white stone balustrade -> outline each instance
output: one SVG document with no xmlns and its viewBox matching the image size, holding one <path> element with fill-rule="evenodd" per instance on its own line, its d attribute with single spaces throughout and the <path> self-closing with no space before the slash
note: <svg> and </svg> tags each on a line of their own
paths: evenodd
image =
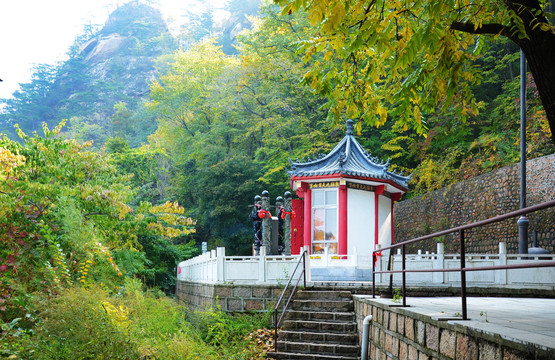
<svg viewBox="0 0 555 360">
<path fill-rule="evenodd" d="M 299 255 L 285 256 L 268 256 L 263 246 L 259 256 L 225 256 L 225 248 L 219 248 L 180 263 L 177 276 L 178 280 L 203 283 L 252 284 L 285 284 L 294 270 L 299 259 Z M 472 286 L 493 286 L 540 288 L 555 288 L 555 267 L 545 268 L 513 269 L 488 271 L 467 271 L 467 285 Z M 307 281 L 325 281 L 326 274 L 330 274 L 330 281 L 338 281 L 338 274 L 343 272 L 347 273 L 347 269 L 372 269 L 371 257 L 354 254 L 350 255 L 335 255 L 325 251 L 321 254 L 312 254 L 306 258 L 307 274 Z M 555 261 L 555 255 L 529 255 L 507 254 L 505 244 L 500 242 L 499 254 L 466 254 L 466 267 L 492 266 L 516 264 L 546 260 Z M 406 269 L 443 269 L 460 267 L 460 256 L 456 254 L 444 254 L 443 243 L 437 243 L 437 253 L 406 254 Z M 458 286 L 460 282 L 460 272 L 406 273 L 407 286 L 413 286 Z M 376 266 L 376 271 L 387 270 L 388 251 L 384 251 Z M 400 270 L 402 265 L 402 256 L 398 253 L 392 256 L 394 270 Z M 376 284 L 389 284 L 390 274 L 376 274 Z M 401 283 L 401 273 L 393 274 L 393 283 L 398 287 Z M 365 279 L 356 281 L 371 281 L 371 276 L 366 277 L 367 272 L 363 272 Z"/>
<path fill-rule="evenodd" d="M 510 269 L 487 271 L 472 271 L 466 272 L 467 285 L 476 286 L 486 286 L 490 285 L 518 287 L 522 286 L 538 288 L 555 288 L 555 266 L 546 268 Z M 465 261 L 466 267 L 498 266 L 527 263 L 542 261 L 555 261 L 555 255 L 551 254 L 545 255 L 535 255 L 507 254 L 505 243 L 501 241 L 498 254 L 466 254 Z M 460 268 L 460 254 L 444 254 L 444 248 L 443 243 L 437 243 L 437 253 L 422 254 L 419 250 L 418 254 L 406 254 L 405 266 L 407 270 L 439 269 Z M 406 274 L 406 282 L 408 286 L 419 286 L 446 284 L 460 285 L 460 272 L 415 272 Z M 402 270 L 402 256 L 399 251 L 392 257 L 394 270 Z M 376 283 L 384 284 L 389 283 L 390 274 L 376 274 Z M 388 258 L 385 253 L 378 263 L 376 271 L 386 270 Z M 395 273 L 393 277 L 393 283 L 399 287 L 402 282 L 402 273 Z"/>
<path fill-rule="evenodd" d="M 261 247 L 259 256 L 225 256 L 225 248 L 219 246 L 219 248 L 180 263 L 179 262 L 178 269 L 177 279 L 183 281 L 188 281 L 204 283 L 260 284 L 285 284 L 294 270 L 299 260 L 299 255 L 286 256 L 276 255 L 266 255 L 266 251 L 265 247 Z M 302 270 L 302 263 L 299 269 Z"/>
</svg>

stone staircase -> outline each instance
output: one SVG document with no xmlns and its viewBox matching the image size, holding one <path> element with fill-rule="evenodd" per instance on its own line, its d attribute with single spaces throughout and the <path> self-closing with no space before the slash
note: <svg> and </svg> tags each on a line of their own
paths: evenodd
<svg viewBox="0 0 555 360">
<path fill-rule="evenodd" d="M 282 327 L 278 332 L 277 352 L 268 352 L 267 357 L 275 359 L 314 360 L 318 359 L 355 360 L 359 359 L 360 353 L 352 296 L 349 291 L 329 291 L 305 290 L 297 292 L 290 309 L 285 315 Z"/>
</svg>

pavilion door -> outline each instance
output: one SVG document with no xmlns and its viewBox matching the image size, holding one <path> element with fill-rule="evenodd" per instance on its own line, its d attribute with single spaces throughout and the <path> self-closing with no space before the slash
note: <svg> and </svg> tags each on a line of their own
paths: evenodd
<svg viewBox="0 0 555 360">
<path fill-rule="evenodd" d="M 303 245 L 304 219 L 304 204 L 303 200 L 299 199 L 292 199 L 292 209 L 295 213 L 295 217 L 291 221 L 291 254 L 293 255 L 300 254 L 300 250 Z"/>
</svg>

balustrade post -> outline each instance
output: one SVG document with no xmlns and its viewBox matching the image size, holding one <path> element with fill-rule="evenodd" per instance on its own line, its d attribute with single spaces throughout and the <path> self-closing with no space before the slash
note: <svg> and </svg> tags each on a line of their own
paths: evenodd
<svg viewBox="0 0 555 360">
<path fill-rule="evenodd" d="M 258 281 L 263 283 L 266 282 L 266 247 L 261 245 L 259 253 L 258 272 Z"/>
<path fill-rule="evenodd" d="M 507 261 L 506 244 L 505 242 L 500 242 L 499 245 L 499 256 L 498 265 L 502 266 L 507 265 Z M 507 275 L 508 270 L 506 269 L 501 269 L 503 270 L 499 270 L 495 271 L 495 283 L 498 284 L 503 285 L 507 285 Z"/>
<path fill-rule="evenodd" d="M 311 265 L 309 249 L 310 248 L 308 245 L 304 245 L 302 249 L 305 253 L 305 275 L 307 279 L 306 281 L 311 281 Z"/>
<path fill-rule="evenodd" d="M 444 258 L 445 260 L 444 251 L 444 244 L 438 242 L 437 245 L 437 255 L 435 261 L 433 261 L 434 266 L 433 264 L 434 269 L 444 269 L 445 267 Z M 433 273 L 434 283 L 444 283 L 445 281 L 445 273 L 443 272 L 435 272 L 437 273 Z"/>
<path fill-rule="evenodd" d="M 225 247 L 218 247 L 216 250 L 216 257 L 217 277 L 216 279 L 218 283 L 223 282 L 225 282 Z"/>
<path fill-rule="evenodd" d="M 377 256 L 376 259 L 376 269 L 378 272 L 382 271 L 382 263 L 381 256 Z M 383 283 L 383 274 L 380 273 L 379 276 L 379 283 Z M 379 251 L 381 248 L 381 244 L 376 244 L 376 251 Z"/>
</svg>

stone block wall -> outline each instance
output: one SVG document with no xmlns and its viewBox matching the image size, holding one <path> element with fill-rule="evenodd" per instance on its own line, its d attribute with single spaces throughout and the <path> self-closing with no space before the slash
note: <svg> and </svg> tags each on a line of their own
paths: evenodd
<svg viewBox="0 0 555 360">
<path fill-rule="evenodd" d="M 368 359 L 379 360 L 527 360 L 531 359 L 542 360 L 555 359 L 555 353 L 553 349 L 521 341 L 513 341 L 498 335 L 459 324 L 439 320 L 435 320 L 428 316 L 412 312 L 407 308 L 393 307 L 368 299 L 354 297 L 358 327 L 359 337 L 361 339 L 363 318 L 369 315 L 374 315 L 370 328 Z"/>
<path fill-rule="evenodd" d="M 177 281 L 176 294 L 179 303 L 186 306 L 195 311 L 200 311 L 219 306 L 222 311 L 229 312 L 264 311 L 271 310 L 279 298 L 283 290 L 283 286 L 262 284 L 258 285 L 210 284 L 182 281 Z"/>
<path fill-rule="evenodd" d="M 514 164 L 421 196 L 395 203 L 395 241 L 400 242 L 454 227 L 486 219 L 518 209 L 520 196 L 520 164 Z M 518 229 L 516 223 L 517 219 L 509 219 L 502 222 L 465 232 L 467 253 L 496 253 L 500 241 L 507 243 L 507 253 L 518 253 Z M 533 205 L 555 199 L 555 154 L 527 161 L 527 206 Z M 529 215 L 530 227 L 529 247 L 532 247 L 532 230 L 538 230 L 538 246 L 545 248 L 553 253 L 555 249 L 555 208 L 550 208 Z M 440 240 L 445 242 L 445 253 L 458 251 L 458 234 L 451 234 Z M 435 241 L 429 240 L 412 246 L 407 251 L 414 252 L 419 249 L 435 252 Z"/>
</svg>

